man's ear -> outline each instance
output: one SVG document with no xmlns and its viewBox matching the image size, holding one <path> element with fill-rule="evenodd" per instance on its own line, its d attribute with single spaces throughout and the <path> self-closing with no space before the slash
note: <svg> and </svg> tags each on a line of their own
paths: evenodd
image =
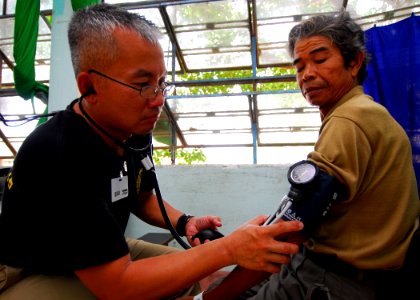
<svg viewBox="0 0 420 300">
<path fill-rule="evenodd" d="M 351 62 L 350 63 L 350 68 L 352 68 L 351 73 L 354 78 L 356 78 L 363 63 L 365 58 L 365 52 L 358 52 L 356 55 L 355 59 Z"/>
<path fill-rule="evenodd" d="M 80 72 L 77 77 L 76 79 L 77 81 L 78 88 L 80 92 L 83 97 L 94 94 L 96 94 L 96 92 L 94 88 L 93 83 L 90 77 L 89 73 L 85 72 Z"/>
</svg>

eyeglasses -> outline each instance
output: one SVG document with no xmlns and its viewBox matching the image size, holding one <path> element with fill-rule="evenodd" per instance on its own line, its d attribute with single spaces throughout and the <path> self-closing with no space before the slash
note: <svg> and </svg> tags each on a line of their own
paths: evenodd
<svg viewBox="0 0 420 300">
<path fill-rule="evenodd" d="M 91 69 L 87 72 L 90 73 L 94 73 L 110 80 L 117 83 L 135 90 L 139 92 L 141 96 L 147 99 L 152 99 L 156 97 L 159 91 L 160 91 L 165 98 L 167 95 L 171 95 L 174 90 L 175 85 L 171 85 L 165 82 L 161 82 L 160 87 L 158 86 L 148 85 L 138 88 L 128 84 L 115 79 L 96 70 L 92 69 Z"/>
</svg>

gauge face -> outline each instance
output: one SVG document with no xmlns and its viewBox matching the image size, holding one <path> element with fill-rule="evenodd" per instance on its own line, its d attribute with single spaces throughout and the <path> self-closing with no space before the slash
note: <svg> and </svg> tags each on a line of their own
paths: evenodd
<svg viewBox="0 0 420 300">
<path fill-rule="evenodd" d="M 289 180 L 293 183 L 298 184 L 302 184 L 310 182 L 316 175 L 317 174 L 317 170 L 316 166 L 312 163 L 307 162 L 309 161 L 305 161 L 293 167 L 290 171 Z"/>
</svg>

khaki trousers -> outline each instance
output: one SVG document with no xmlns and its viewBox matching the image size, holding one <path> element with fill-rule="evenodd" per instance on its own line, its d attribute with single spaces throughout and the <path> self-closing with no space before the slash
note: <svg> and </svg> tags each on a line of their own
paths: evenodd
<svg viewBox="0 0 420 300">
<path fill-rule="evenodd" d="M 58 276 L 32 275 L 23 278 L 20 276 L 21 270 L 2 265 L 0 263 L 0 299 L 5 300 L 92 300 L 96 298 L 81 282 L 76 276 Z M 176 248 L 159 245 L 139 240 L 127 239 L 128 244 L 132 260 L 136 260 L 144 258 L 172 253 L 180 250 Z M 188 289 L 165 299 L 173 299 L 184 296 L 190 296 L 200 293 L 200 288 L 198 283 Z"/>
</svg>

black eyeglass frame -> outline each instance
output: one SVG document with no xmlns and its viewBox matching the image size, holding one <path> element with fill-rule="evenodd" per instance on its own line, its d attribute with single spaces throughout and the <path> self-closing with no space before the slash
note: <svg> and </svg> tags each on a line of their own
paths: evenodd
<svg viewBox="0 0 420 300">
<path fill-rule="evenodd" d="M 98 75 L 108 79 L 119 84 L 130 88 L 139 92 L 142 97 L 148 99 L 153 99 L 158 95 L 158 91 L 161 91 L 163 97 L 165 97 L 169 94 L 171 94 L 167 92 L 169 92 L 175 88 L 175 86 L 170 84 L 166 82 L 162 82 L 161 85 L 165 85 L 166 86 L 162 87 L 151 85 L 147 85 L 140 88 L 135 87 L 131 85 L 118 80 L 107 75 L 94 69 L 90 69 L 87 73 L 94 73 Z M 153 95 L 148 96 L 143 94 L 145 93 L 144 92 L 150 89 L 153 91 Z"/>
</svg>

